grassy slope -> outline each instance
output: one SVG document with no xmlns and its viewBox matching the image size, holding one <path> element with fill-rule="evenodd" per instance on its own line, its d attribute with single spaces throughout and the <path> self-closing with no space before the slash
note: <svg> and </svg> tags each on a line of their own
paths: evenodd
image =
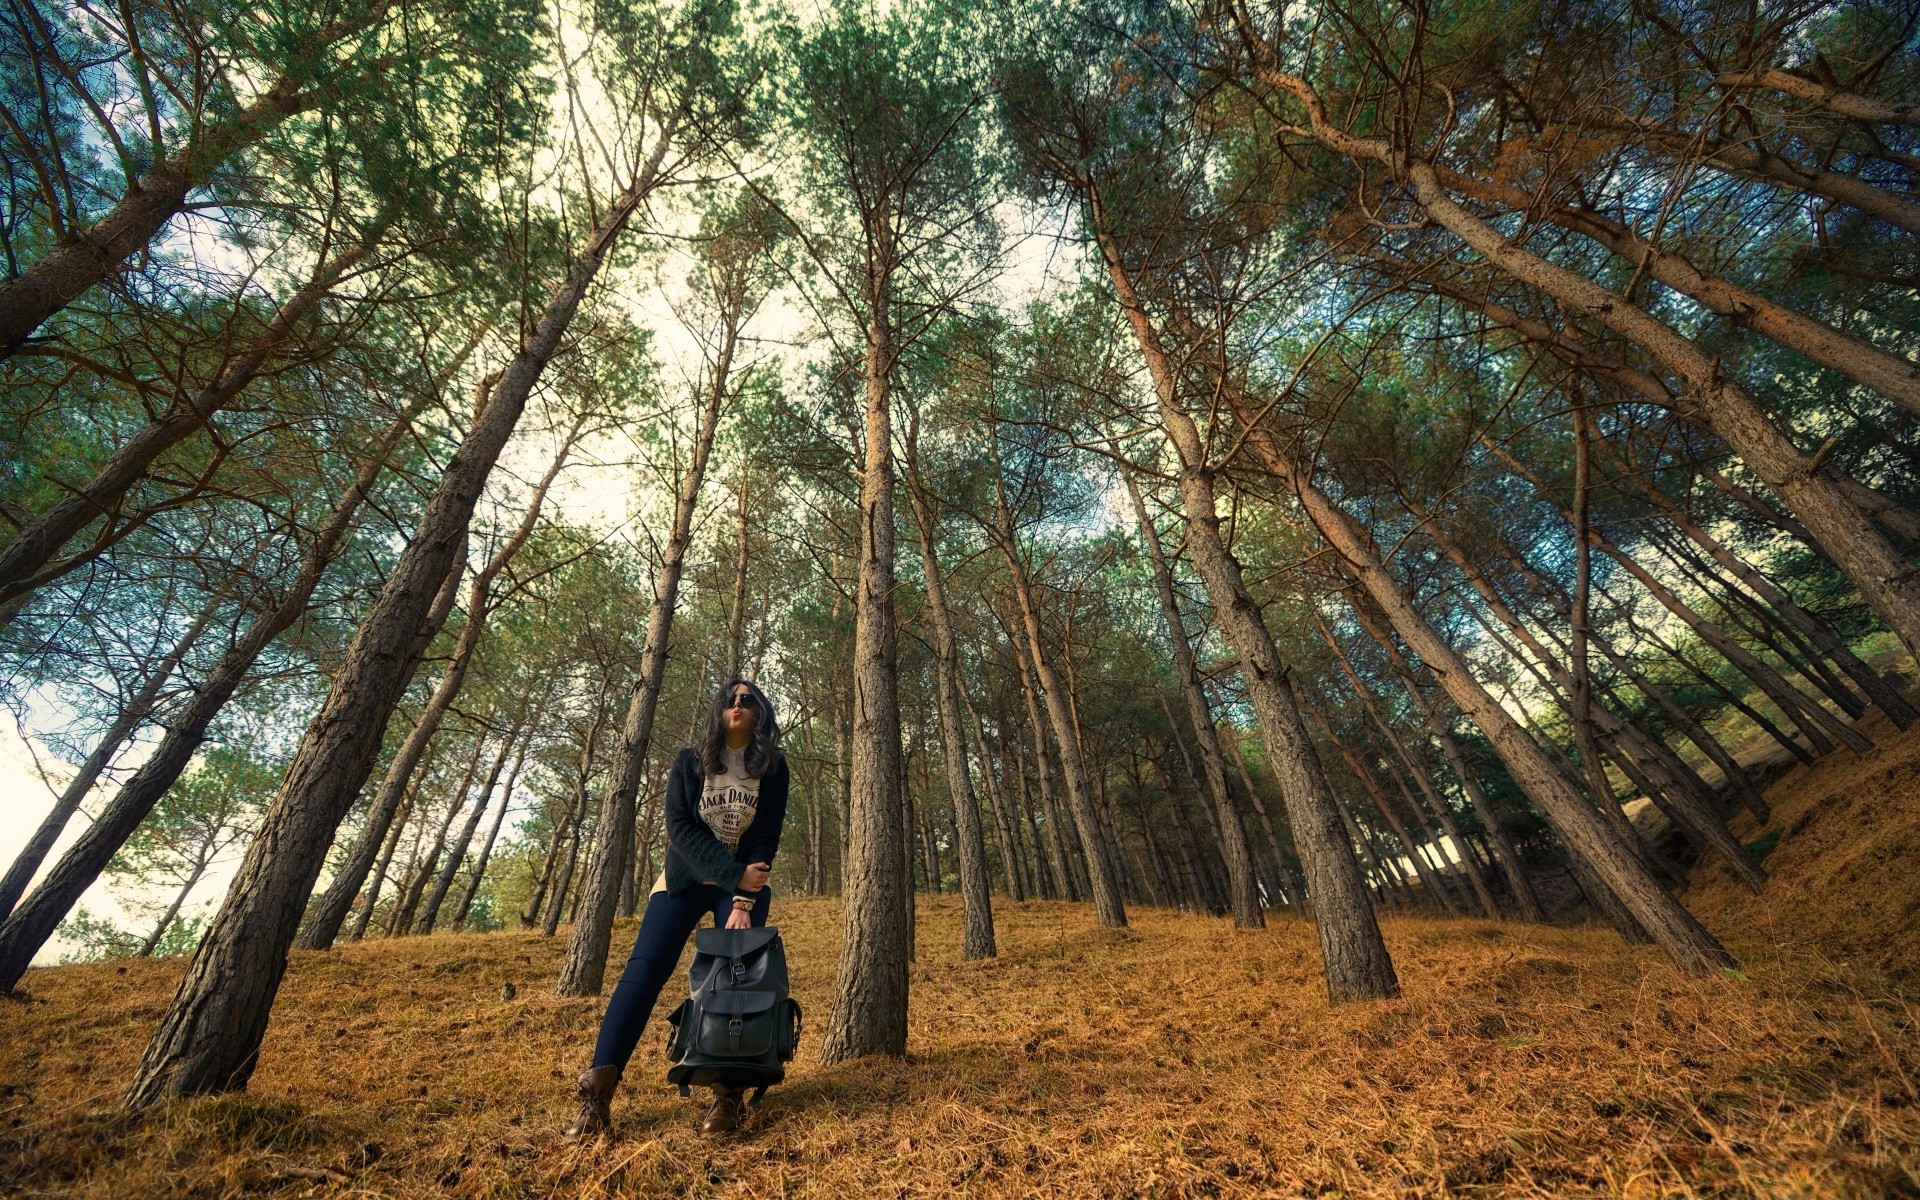
<svg viewBox="0 0 1920 1200">
<path fill-rule="evenodd" d="M 922 899 L 910 1060 L 818 1068 L 811 1060 L 831 989 L 839 910 L 826 900 L 781 903 L 798 992 L 812 1019 L 800 1065 L 743 1137 L 713 1144 L 692 1131 L 699 1109 L 666 1089 L 657 1037 L 649 1033 L 616 1106 L 618 1138 L 584 1145 L 564 1139 L 570 1081 L 590 1047 L 600 1004 L 551 996 L 560 945 L 521 933 L 383 941 L 295 959 L 250 1093 L 178 1104 L 128 1128 L 109 1109 L 181 969 L 177 961 L 35 970 L 24 1001 L 0 1002 L 0 1193 L 104 1196 L 939 1195 L 1920 1195 L 1920 1017 L 1910 987 L 1920 975 L 1920 737 L 1872 729 L 1887 745 L 1864 761 L 1833 761 L 1785 776 L 1771 792 L 1785 836 L 1767 864 L 1778 874 L 1765 900 L 1745 895 L 1709 865 L 1689 900 L 1742 956 L 1744 977 L 1684 978 L 1603 931 L 1392 918 L 1385 929 L 1407 992 L 1397 1001 L 1329 1008 L 1318 980 L 1311 929 L 1284 918 L 1261 934 L 1167 912 L 1136 911 L 1130 931 L 1097 930 L 1083 907 L 1001 903 L 1001 959 L 960 963 L 957 902 Z"/>
</svg>

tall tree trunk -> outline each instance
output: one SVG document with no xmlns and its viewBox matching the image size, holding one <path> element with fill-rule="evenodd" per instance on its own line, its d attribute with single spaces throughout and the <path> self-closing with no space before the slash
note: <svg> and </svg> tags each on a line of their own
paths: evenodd
<svg viewBox="0 0 1920 1200">
<path fill-rule="evenodd" d="M 1003 483 L 997 471 L 995 481 L 997 504 L 994 534 L 1008 565 L 1026 639 L 1028 655 L 1058 751 L 1068 807 L 1079 836 L 1098 924 L 1109 926 L 1126 926 L 1125 909 L 1093 800 L 1077 734 L 1068 706 L 1066 689 L 1046 654 L 1039 610 L 1025 562 L 1021 557 L 1011 512 L 1006 503 Z M 989 431 L 989 437 L 998 438 L 997 428 Z"/>
<path fill-rule="evenodd" d="M 1070 899 L 1071 886 L 1063 880 L 1058 866 L 1052 861 L 1050 852 L 1055 844 L 1041 827 L 1045 813 L 1040 810 L 1028 785 L 1029 774 L 1024 743 L 1017 736 L 1014 740 L 1014 757 L 1009 766 L 1015 786 L 1009 791 L 1016 803 L 1016 819 L 1023 823 L 1023 829 L 1032 851 L 1030 863 L 1035 881 L 1035 895 L 1044 899 Z"/>
<path fill-rule="evenodd" d="M 372 451 L 307 545 L 293 580 L 279 599 L 253 619 L 202 679 L 191 697 L 171 719 L 159 745 L 37 887 L 0 927 L 0 992 L 12 990 L 43 943 L 190 762 L 211 725 L 267 645 L 307 612 L 314 590 L 390 456 L 429 397 L 424 394 L 377 438 Z M 393 673 L 411 675 L 411 658 L 407 670 Z"/>
<path fill-rule="evenodd" d="M 963 907 L 963 958 L 971 960 L 996 956 L 989 878 L 980 811 L 970 777 L 960 699 L 958 654 L 936 545 L 937 531 L 932 503 L 918 469 L 917 427 L 910 424 L 906 445 L 906 481 L 918 531 L 929 616 L 933 626 L 936 675 L 936 701 L 943 761 L 954 812 L 960 887 Z"/>
<path fill-rule="evenodd" d="M 202 634 L 228 593 L 223 589 L 211 595 L 170 650 L 151 668 L 37 827 L 0 882 L 0 924 L 5 922 L 71 819 L 115 755 L 151 713 L 164 686 Z"/>
<path fill-rule="evenodd" d="M 474 859 L 469 880 L 458 901 L 450 921 L 451 928 L 455 933 L 463 931 L 474 901 L 484 881 L 486 869 L 506 816 L 527 754 L 537 734 L 545 706 L 545 697 L 536 710 L 532 720 L 520 739 L 501 791 L 499 803 L 487 834 Z"/>
<path fill-rule="evenodd" d="M 859 487 L 859 543 L 854 634 L 849 827 L 843 873 L 844 918 L 842 955 L 821 1052 L 822 1063 L 829 1065 L 873 1054 L 904 1055 L 907 1046 L 908 960 L 912 950 L 910 851 L 900 822 L 903 755 L 898 697 L 898 647 L 893 595 L 896 581 L 894 466 L 891 438 L 891 376 L 898 352 L 892 325 L 892 273 L 894 246 L 885 243 L 872 249 L 864 364 L 864 454 Z M 889 229 L 890 215 L 883 215 L 878 228 Z"/>
<path fill-rule="evenodd" d="M 493 792 L 498 784 L 509 754 L 518 740 L 519 729 L 509 729 L 474 800 L 470 814 L 460 833 L 450 845 L 424 909 L 414 927 L 413 932 L 422 935 L 431 934 L 436 926 L 440 910 L 466 857 L 480 822 L 489 808 Z"/>
<path fill-rule="evenodd" d="M 1499 909 L 1481 872 L 1459 830 L 1444 796 L 1440 793 L 1424 763 L 1405 744 L 1378 708 L 1370 689 L 1318 610 L 1314 608 L 1312 616 L 1317 630 L 1352 687 L 1354 694 L 1389 748 L 1412 776 L 1446 836 L 1458 852 L 1477 904 L 1484 916 L 1498 919 Z M 1414 812 L 1419 813 L 1420 807 L 1409 795 L 1409 802 Z M 1439 856 L 1443 867 L 1446 855 L 1442 852 Z"/>
<path fill-rule="evenodd" d="M 1042 832 L 1055 892 L 1054 898 L 1078 902 L 1087 896 L 1080 873 L 1073 870 L 1076 858 L 1066 843 L 1064 823 L 1059 816 L 1052 785 L 1053 772 L 1046 739 L 1046 726 L 1040 716 L 1039 704 L 1023 637 L 1015 646 L 1034 753 L 1040 815 L 1044 821 Z"/>
<path fill-rule="evenodd" d="M 1677 822 L 1694 833 L 1699 843 L 1715 848 L 1735 872 L 1756 889 L 1764 883 L 1764 874 L 1726 828 L 1724 819 L 1700 797 L 1690 796 L 1683 785 L 1664 789 L 1654 784 L 1624 750 L 1633 739 L 1631 729 L 1601 705 L 1590 706 L 1586 716 L 1598 735 L 1621 749 L 1615 760 L 1662 808 L 1673 812 Z M 1532 651 L 1533 660 L 1522 659 L 1547 691 L 1573 715 L 1574 679 L 1501 598 L 1496 589 L 1435 522 L 1426 521 L 1426 534 L 1460 570 L 1499 620 Z M 1626 846 L 1650 866 L 1656 866 L 1680 882 L 1685 874 L 1653 850 L 1621 813 L 1605 775 L 1597 744 L 1583 747 L 1581 767 L 1598 810 Z"/>
<path fill-rule="evenodd" d="M 1284 877 L 1286 890 L 1299 907 L 1301 914 L 1305 916 L 1307 896 L 1304 883 L 1291 868 L 1285 847 L 1263 797 L 1254 783 L 1239 744 L 1238 730 L 1224 742 L 1234 763 L 1237 775 L 1252 807 L 1259 819 L 1273 857 L 1273 866 L 1276 877 Z"/>
<path fill-rule="evenodd" d="M 1863 662 L 1828 626 L 1796 603 L 1778 586 L 1691 519 L 1689 515 L 1649 481 L 1632 472 L 1622 472 L 1622 477 L 1633 481 L 1636 490 L 1657 506 L 1672 524 L 1733 575 L 1781 617 L 1809 639 L 1817 650 L 1832 660 L 1903 731 L 1920 717 L 1920 712 L 1874 669 Z"/>
<path fill-rule="evenodd" d="M 1228 869 L 1230 901 L 1237 928 L 1264 928 L 1251 850 L 1228 788 L 1217 732 L 1201 683 L 1174 589 L 1171 569 L 1133 473 L 1121 472 L 1135 512 L 1137 525 L 1152 564 L 1163 620 L 1167 627 L 1176 674 L 1187 702 L 1189 719 L 1193 727 L 1208 794 L 1216 811 L 1221 851 Z M 1116 457 L 1119 453 L 1118 443 L 1109 440 Z"/>
<path fill-rule="evenodd" d="M 1122 257 L 1096 183 L 1085 179 L 1080 186 L 1110 280 L 1148 368 L 1163 429 L 1178 461 L 1180 489 L 1188 521 L 1187 547 L 1216 610 L 1223 634 L 1239 658 L 1242 675 L 1281 783 L 1290 826 L 1305 869 L 1329 996 L 1336 1001 L 1397 995 L 1399 987 L 1338 809 L 1300 717 L 1286 666 L 1243 578 L 1241 568 L 1222 538 L 1214 485 L 1214 470 L 1197 426 L 1182 404 L 1177 375 Z"/>
<path fill-rule="evenodd" d="M 1682 255 L 1663 249 L 1626 225 L 1592 211 L 1546 201 L 1520 187 L 1474 178 L 1443 169 L 1428 168 L 1435 185 L 1545 220 L 1602 245 L 1646 275 L 1736 324 L 1873 390 L 1910 411 L 1920 414 L 1920 366 L 1724 279 L 1707 274 Z M 1908 206 L 1920 216 L 1920 206 Z"/>
<path fill-rule="evenodd" d="M 147 1049 L 123 1104 L 141 1110 L 167 1095 L 192 1095 L 243 1088 L 250 1076 L 304 908 L 331 841 L 371 768 L 386 724 L 411 674 L 394 666 L 415 661 L 434 633 L 426 619 L 432 600 L 466 542 L 471 516 L 489 474 L 608 251 L 654 183 L 674 129 L 670 121 L 638 179 L 612 203 L 517 355 L 506 365 L 480 414 L 428 500 L 417 530 L 338 665 L 328 693 L 285 774 L 226 898 Z"/>
<path fill-rule="evenodd" d="M 494 606 L 499 602 L 492 585 L 531 537 L 538 523 L 546 497 L 586 426 L 585 413 L 579 414 L 531 496 L 517 528 L 475 575 L 468 589 L 467 618 L 446 666 L 420 718 L 393 759 L 368 810 L 368 816 L 333 881 L 301 926 L 296 944 L 300 949 L 329 950 L 365 878 L 412 774 L 445 715 L 460 694 Z M 465 561 L 463 553 L 449 569 L 457 573 Z"/>
<path fill-rule="evenodd" d="M 987 793 L 1001 859 L 1002 871 L 1009 897 L 1016 902 L 1024 901 L 1031 892 L 1026 876 L 1023 852 L 1013 826 L 1008 817 L 1007 807 L 984 733 L 984 726 L 970 699 L 961 693 L 972 722 L 982 781 Z"/>
<path fill-rule="evenodd" d="M 348 933 L 349 942 L 358 942 L 364 939 L 370 926 L 395 855 L 413 814 L 413 807 L 430 773 L 432 754 L 430 749 L 426 766 L 402 800 L 357 909 L 353 924 Z"/>
<path fill-rule="evenodd" d="M 1389 657 L 1414 708 L 1441 747 L 1451 769 L 1482 824 L 1523 921 L 1540 924 L 1546 917 L 1521 859 L 1491 803 L 1461 753 L 1451 732 L 1421 690 L 1420 681 L 1388 632 L 1376 620 L 1363 604 L 1351 605 L 1360 624 Z"/>
<path fill-rule="evenodd" d="M 403 889 L 388 930 L 390 936 L 400 936 L 415 932 L 416 915 L 429 881 L 435 877 L 455 819 L 465 808 L 486 747 L 488 730 L 484 726 L 476 733 L 474 747 L 459 782 L 450 793 L 444 814 L 440 820 L 430 849 L 409 868 L 407 886 Z M 484 802 L 475 806 L 476 810 L 484 807 Z"/>
<path fill-rule="evenodd" d="M 1749 678 L 1793 721 L 1816 747 L 1828 752 L 1836 740 L 1861 754 L 1872 749 L 1873 742 L 1796 689 L 1774 670 L 1706 619 L 1596 528 L 1586 527 L 1587 543 L 1609 556 L 1705 642 Z M 1517 476 L 1528 481 L 1544 502 L 1554 503 L 1539 478 L 1490 439 L 1481 442 Z M 1571 513 L 1554 505 L 1562 517 L 1571 521 Z"/>
<path fill-rule="evenodd" d="M 676 495 L 674 513 L 648 617 L 647 638 L 622 727 L 620 745 L 612 763 L 582 887 L 583 919 L 575 921 L 556 987 L 562 996 L 596 995 L 602 988 L 621 878 L 631 872 L 636 800 L 651 742 L 651 734 L 666 673 L 674 616 L 692 524 L 721 413 L 726 399 L 743 308 L 735 307 L 726 314 L 718 356 L 698 414 L 693 450 Z M 745 464 L 741 474 L 740 543 L 730 678 L 739 675 L 740 633 L 745 597 L 746 547 Z"/>
<path fill-rule="evenodd" d="M 182 397 L 161 417 L 144 427 L 115 451 L 86 484 L 66 490 L 66 495 L 19 530 L 0 553 L 0 605 L 25 595 L 65 573 L 63 564 L 48 565 L 61 548 L 77 533 L 99 517 L 108 521 L 98 540 L 104 545 L 116 539 L 111 520 L 124 494 L 146 476 L 160 454 L 210 424 L 212 417 L 235 401 L 292 333 L 318 306 L 344 274 L 367 257 L 367 246 L 355 246 L 321 265 L 311 281 L 286 302 L 246 349 L 228 363 L 213 382 L 190 397 Z"/>
<path fill-rule="evenodd" d="M 729 624 L 729 678 L 741 676 L 745 659 L 745 634 L 748 593 L 749 547 L 748 461 L 743 452 L 737 487 L 736 534 L 736 561 Z M 725 349 L 730 358 L 730 346 Z"/>
</svg>

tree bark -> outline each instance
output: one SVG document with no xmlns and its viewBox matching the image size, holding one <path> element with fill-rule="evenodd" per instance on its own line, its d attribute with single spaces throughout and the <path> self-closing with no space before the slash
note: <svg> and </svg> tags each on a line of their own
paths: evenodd
<svg viewBox="0 0 1920 1200">
<path fill-rule="evenodd" d="M 1847 118 L 1872 123 L 1896 123 L 1920 127 L 1920 103 L 1884 101 L 1865 96 L 1788 71 L 1772 67 L 1756 67 L 1746 71 L 1720 74 L 1716 78 L 1717 85 L 1729 89 L 1771 89 L 1821 107 Z"/>
<path fill-rule="evenodd" d="M 958 653 L 936 545 L 937 528 L 930 497 L 918 470 L 917 429 L 910 425 L 906 445 L 906 482 L 918 530 L 929 615 L 934 636 L 936 700 L 943 762 L 954 812 L 964 928 L 962 954 L 968 960 L 997 956 L 984 837 L 978 802 L 969 773 L 958 677 Z"/>
<path fill-rule="evenodd" d="M 1094 807 L 1077 733 L 1069 711 L 1064 685 L 1046 654 L 1040 616 L 1026 564 L 1021 558 L 1011 512 L 1007 505 L 1000 471 L 995 469 L 996 513 L 994 535 L 1008 566 L 1027 643 L 1028 655 L 1059 755 L 1068 808 L 1079 835 L 1097 922 L 1104 926 L 1125 926 L 1127 921 L 1106 840 Z M 998 438 L 997 428 L 987 432 L 989 437 Z"/>
<path fill-rule="evenodd" d="M 898 354 L 892 324 L 894 246 L 884 237 L 870 249 L 864 362 L 864 453 L 859 488 L 859 557 L 856 584 L 849 819 L 843 875 L 844 917 L 842 955 L 821 1052 L 821 1063 L 829 1065 L 873 1054 L 904 1055 L 907 1043 L 908 959 L 912 951 L 910 850 L 900 818 L 903 755 L 898 694 L 898 649 L 893 594 L 896 582 L 895 481 L 891 436 L 891 375 Z M 869 230 L 891 231 L 890 211 L 869 224 Z"/>
<path fill-rule="evenodd" d="M 728 394 L 730 372 L 742 313 L 737 307 L 726 314 L 719 353 L 697 418 L 693 450 L 676 495 L 674 512 L 649 614 L 641 667 L 634 684 L 608 780 L 582 890 L 583 917 L 574 924 L 556 987 L 561 996 L 596 995 L 602 990 L 621 878 L 631 870 L 636 804 L 668 662 L 671 634 L 692 524 L 722 409 Z M 745 466 L 743 462 L 740 495 L 739 557 L 735 591 L 731 678 L 738 675 L 747 563 Z"/>
<path fill-rule="evenodd" d="M 415 534 L 335 671 L 330 690 L 287 771 L 227 895 L 148 1048 L 123 1102 L 129 1110 L 141 1110 L 167 1095 L 191 1095 L 242 1089 L 251 1075 L 301 915 L 331 841 L 371 768 L 384 728 L 412 672 L 396 668 L 415 661 L 434 633 L 426 619 L 432 600 L 466 541 L 472 513 L 491 470 L 608 251 L 654 183 L 656 171 L 674 130 L 668 125 L 640 177 L 612 203 L 522 347 L 502 372 L 485 405 L 428 501 Z"/>
<path fill-rule="evenodd" d="M 1329 995 L 1335 1002 L 1397 995 L 1399 986 L 1337 806 L 1300 716 L 1288 674 L 1261 612 L 1247 588 L 1239 564 L 1221 539 L 1213 470 L 1196 424 L 1182 405 L 1176 373 L 1122 257 L 1096 184 L 1084 179 L 1079 184 L 1110 281 L 1148 367 L 1164 432 L 1178 459 L 1181 492 L 1188 521 L 1187 547 L 1216 610 L 1221 630 L 1239 658 L 1242 675 L 1281 783 L 1290 825 L 1305 871 Z"/>
<path fill-rule="evenodd" d="M 1203 691 L 1173 585 L 1171 569 L 1133 473 L 1122 470 L 1142 541 L 1146 546 L 1173 655 L 1175 671 L 1186 700 L 1208 792 L 1217 814 L 1216 826 L 1220 835 L 1220 847 L 1228 872 L 1230 905 L 1238 928 L 1263 928 L 1265 923 L 1259 900 L 1251 850 L 1228 788 L 1217 731 Z M 1108 440 L 1114 455 L 1119 456 L 1118 442 Z"/>
</svg>

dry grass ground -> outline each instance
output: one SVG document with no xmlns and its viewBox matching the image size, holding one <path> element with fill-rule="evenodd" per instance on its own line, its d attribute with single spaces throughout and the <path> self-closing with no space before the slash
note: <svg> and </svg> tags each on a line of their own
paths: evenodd
<svg viewBox="0 0 1920 1200">
<path fill-rule="evenodd" d="M 1000 959 L 960 962 L 957 901 L 922 899 L 909 1060 L 819 1068 L 811 1059 L 832 986 L 839 914 L 832 901 L 786 900 L 777 909 L 811 1025 L 798 1069 L 739 1138 L 717 1143 L 696 1136 L 697 1107 L 666 1088 L 657 1036 L 650 1031 L 616 1106 L 617 1138 L 581 1144 L 565 1139 L 571 1081 L 589 1052 L 600 1003 L 551 995 L 561 945 L 522 933 L 385 941 L 295 958 L 250 1092 L 167 1107 L 135 1125 L 117 1122 L 110 1107 L 180 971 L 178 962 L 57 968 L 30 973 L 27 999 L 0 1003 L 0 1192 L 25 1196 L 1060 1196 L 1920 1196 L 1920 938 L 1914 913 L 1920 892 L 1920 738 L 1874 728 L 1887 745 L 1862 761 L 1847 755 L 1782 779 L 1772 791 L 1784 837 L 1768 863 L 1778 876 L 1765 900 L 1743 895 L 1708 865 L 1690 900 L 1742 958 L 1741 973 L 1689 979 L 1604 931 L 1396 917 L 1384 926 L 1406 990 L 1399 1000 L 1331 1008 L 1323 998 L 1311 929 L 1287 918 L 1256 934 L 1176 913 L 1136 910 L 1131 930 L 1098 930 L 1082 906 L 1000 903 Z"/>
</svg>

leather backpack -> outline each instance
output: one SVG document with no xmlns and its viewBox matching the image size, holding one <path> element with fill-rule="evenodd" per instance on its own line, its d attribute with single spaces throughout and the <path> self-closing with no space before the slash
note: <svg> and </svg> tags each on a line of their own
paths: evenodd
<svg viewBox="0 0 1920 1200">
<path fill-rule="evenodd" d="M 790 996 L 785 951 L 776 927 L 741 929 L 705 928 L 695 931 L 695 953 L 689 974 L 690 996 L 668 1018 L 668 1078 L 685 1096 L 694 1085 L 756 1089 L 749 1103 L 757 1104 L 767 1088 L 784 1080 L 785 1064 L 794 1057 L 801 1028 L 801 1008 Z"/>
</svg>

